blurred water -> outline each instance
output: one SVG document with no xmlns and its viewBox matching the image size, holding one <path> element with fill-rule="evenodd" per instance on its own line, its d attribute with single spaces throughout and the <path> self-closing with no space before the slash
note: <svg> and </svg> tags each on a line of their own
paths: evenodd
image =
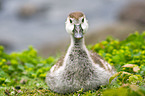
<svg viewBox="0 0 145 96">
<path fill-rule="evenodd" d="M 68 36 L 68 35 L 65 31 L 65 27 L 64 23 L 67 16 L 70 12 L 75 11 L 81 11 L 85 13 L 89 21 L 90 26 L 90 30 L 92 30 L 111 23 L 115 21 L 116 17 L 116 16 L 121 8 L 122 8 L 131 0 L 60 0 L 11 0 L 3 0 L 3 4 L 2 9 L 0 12 L 0 40 L 6 41 L 10 43 L 13 47 L 13 49 L 9 50 L 9 52 L 14 51 L 19 51 L 28 47 L 28 45 L 32 45 L 38 48 L 47 43 L 53 43 L 57 42 L 63 38 L 69 37 Z M 46 7 L 43 9 L 47 9 L 29 18 L 20 18 L 18 14 L 22 6 L 23 6 L 28 4 L 33 5 L 41 9 L 41 8 Z"/>
</svg>

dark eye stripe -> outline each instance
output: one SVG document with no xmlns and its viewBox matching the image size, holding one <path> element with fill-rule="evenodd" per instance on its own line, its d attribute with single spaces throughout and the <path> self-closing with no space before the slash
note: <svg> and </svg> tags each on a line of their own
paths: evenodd
<svg viewBox="0 0 145 96">
<path fill-rule="evenodd" d="M 72 23 L 72 20 L 70 18 L 70 23 Z"/>
<path fill-rule="evenodd" d="M 82 24 L 84 21 L 84 17 L 82 20 Z"/>
</svg>

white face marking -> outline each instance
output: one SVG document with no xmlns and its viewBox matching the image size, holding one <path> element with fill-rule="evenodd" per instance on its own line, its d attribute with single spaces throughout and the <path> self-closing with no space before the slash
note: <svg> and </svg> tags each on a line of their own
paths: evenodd
<svg viewBox="0 0 145 96">
<path fill-rule="evenodd" d="M 81 17 L 77 20 L 74 18 L 72 18 L 68 17 L 65 23 L 66 25 L 66 30 L 69 34 L 73 34 L 74 25 L 80 25 L 80 23 L 83 30 L 83 34 L 84 33 L 88 30 L 88 23 L 85 17 Z M 83 21 L 83 19 L 84 19 L 84 20 Z"/>
</svg>

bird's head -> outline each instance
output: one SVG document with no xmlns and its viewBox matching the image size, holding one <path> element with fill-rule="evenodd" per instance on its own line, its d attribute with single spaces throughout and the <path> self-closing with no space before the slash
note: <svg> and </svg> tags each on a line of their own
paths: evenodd
<svg viewBox="0 0 145 96">
<path fill-rule="evenodd" d="M 66 23 L 66 30 L 69 34 L 73 36 L 73 38 L 78 39 L 82 39 L 83 37 L 83 36 L 87 30 L 88 28 L 88 23 L 85 16 L 82 12 L 72 12 L 72 14 L 71 12 L 67 18 Z"/>
</svg>

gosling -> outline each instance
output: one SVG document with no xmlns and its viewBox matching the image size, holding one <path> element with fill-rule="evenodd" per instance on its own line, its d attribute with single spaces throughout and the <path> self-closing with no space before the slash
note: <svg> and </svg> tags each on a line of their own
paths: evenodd
<svg viewBox="0 0 145 96">
<path fill-rule="evenodd" d="M 88 49 L 86 47 L 84 39 L 84 35 L 86 32 L 88 28 L 88 22 L 85 16 L 82 12 L 73 12 L 69 14 L 65 23 L 66 25 L 66 30 L 69 34 L 71 39 L 71 43 L 68 49 L 66 54 L 58 60 L 56 64 L 51 68 L 46 77 L 46 82 L 50 89 L 55 92 L 60 93 L 66 93 L 75 92 L 83 88 L 83 91 L 86 91 L 96 89 L 101 85 L 103 85 L 108 84 L 109 80 L 109 79 L 115 72 L 113 67 L 102 58 L 95 52 L 91 51 L 88 51 Z"/>
</svg>

